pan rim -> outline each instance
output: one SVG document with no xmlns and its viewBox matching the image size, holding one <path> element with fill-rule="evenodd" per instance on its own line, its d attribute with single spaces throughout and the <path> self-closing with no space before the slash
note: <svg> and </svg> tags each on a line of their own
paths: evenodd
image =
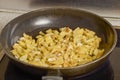
<svg viewBox="0 0 120 80">
<path fill-rule="evenodd" d="M 61 67 L 63 68 L 59 67 L 50 67 L 38 66 L 34 65 L 21 61 L 17 59 L 8 53 L 11 53 L 7 51 L 9 50 L 3 48 L 3 49 L 5 53 L 9 58 L 14 60 L 22 64 L 32 67 L 36 68 L 51 69 L 57 69 L 55 70 L 59 69 L 63 70 L 64 69 L 72 69 L 77 68 L 84 67 L 97 62 L 107 57 L 112 51 L 115 47 L 116 46 L 117 38 L 117 34 L 115 30 L 109 22 L 103 18 L 98 15 L 95 14 L 87 11 L 76 8 L 61 7 L 54 8 L 52 7 L 50 8 L 44 8 L 32 11 L 19 16 L 14 19 L 8 23 L 5 27 L 5 28 L 13 21 L 14 21 L 20 17 L 25 16 L 29 14 L 35 13 L 41 11 L 52 10 L 56 10 L 60 9 L 64 10 L 68 9 L 66 10 L 77 11 L 75 12 L 79 11 L 83 12 L 96 16 L 102 20 L 104 20 L 108 25 L 109 23 L 109 25 L 111 29 L 112 31 L 113 29 L 114 36 L 114 40 L 113 44 L 107 53 L 104 54 L 106 55 L 104 55 L 98 59 L 94 60 L 95 61 L 88 62 L 88 63 L 77 66 L 69 67 L 63 67 L 65 68 Z M 5 30 L 4 28 L 3 30 Z"/>
</svg>

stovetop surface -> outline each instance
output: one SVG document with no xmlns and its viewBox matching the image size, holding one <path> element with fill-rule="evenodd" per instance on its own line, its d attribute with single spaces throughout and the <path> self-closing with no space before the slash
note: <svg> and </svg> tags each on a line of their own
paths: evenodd
<svg viewBox="0 0 120 80">
<path fill-rule="evenodd" d="M 88 75 L 84 75 L 83 74 L 84 78 L 80 77 L 70 78 L 71 79 L 65 78 L 68 80 L 120 80 L 120 64 L 119 59 L 120 61 L 119 57 L 120 59 L 120 40 L 119 42 L 120 36 L 120 30 L 117 29 L 118 39 L 118 41 L 116 47 L 113 51 L 109 58 L 109 60 L 107 61 L 100 67 L 96 70 L 87 74 Z M 25 73 L 18 68 L 10 62 L 8 58 L 5 56 L 0 63 L 0 80 L 40 80 L 41 78 L 40 76 L 30 75 L 32 74 Z M 91 76 L 92 74 L 92 78 Z"/>
</svg>

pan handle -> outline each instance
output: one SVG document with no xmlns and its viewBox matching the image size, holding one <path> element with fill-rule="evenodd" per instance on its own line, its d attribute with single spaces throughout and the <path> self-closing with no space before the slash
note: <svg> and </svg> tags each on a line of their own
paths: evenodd
<svg viewBox="0 0 120 80">
<path fill-rule="evenodd" d="M 48 70 L 48 71 L 47 75 L 42 77 L 42 80 L 63 80 L 63 76 L 62 78 L 61 73 L 59 69 L 57 70 Z"/>
<path fill-rule="evenodd" d="M 42 80 L 63 80 L 63 78 L 59 76 L 44 76 L 43 75 Z"/>
</svg>

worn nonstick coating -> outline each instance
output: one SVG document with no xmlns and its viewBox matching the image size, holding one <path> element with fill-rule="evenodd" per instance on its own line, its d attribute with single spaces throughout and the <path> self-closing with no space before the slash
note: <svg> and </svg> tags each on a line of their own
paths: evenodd
<svg viewBox="0 0 120 80">
<path fill-rule="evenodd" d="M 68 76 L 72 76 L 81 75 L 93 70 L 98 67 L 106 60 L 108 56 L 114 48 L 116 44 L 116 36 L 117 36 L 115 31 L 111 25 L 111 24 L 102 18 L 92 13 L 85 11 L 77 9 L 69 8 L 65 8 L 61 7 L 63 8 L 46 8 L 30 12 L 22 15 L 14 19 L 7 24 L 2 31 L 0 38 L 0 41 L 3 49 L 6 54 L 6 56 L 8 56 L 10 60 L 23 70 L 34 74 L 43 75 L 51 74 L 56 75 Z M 41 67 L 36 66 L 26 63 L 22 62 L 18 60 L 11 54 L 10 50 L 12 49 L 12 45 L 17 41 L 19 37 L 21 37 L 23 33 L 27 33 L 33 36 L 33 37 L 41 30 L 43 31 L 49 28 L 56 29 L 61 28 L 59 27 L 64 27 L 67 26 L 73 29 L 79 26 L 85 28 L 95 31 L 98 36 L 102 38 L 102 41 L 100 45 L 100 48 L 104 48 L 105 50 L 105 54 L 100 58 L 96 60 L 89 63 L 74 67 L 63 68 L 59 68 Z"/>
</svg>

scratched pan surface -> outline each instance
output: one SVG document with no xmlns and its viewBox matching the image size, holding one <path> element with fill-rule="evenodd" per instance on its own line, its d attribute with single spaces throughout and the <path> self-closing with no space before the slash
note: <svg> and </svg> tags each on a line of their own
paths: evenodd
<svg viewBox="0 0 120 80">
<path fill-rule="evenodd" d="M 33 74 L 40 75 L 45 75 L 50 73 L 54 75 L 71 76 L 81 75 L 89 72 L 93 70 L 102 64 L 113 50 L 116 44 L 116 38 L 117 36 L 115 31 L 111 24 L 102 18 L 95 14 L 85 11 L 77 9 L 69 8 L 65 8 L 61 7 L 63 8 L 46 8 L 30 12 L 22 15 L 14 19 L 8 23 L 2 31 L 0 38 L 0 40 L 3 50 L 8 58 L 16 65 L 23 70 Z M 36 35 L 37 35 L 40 30 L 44 31 L 49 28 L 53 29 L 57 29 L 61 27 L 64 27 L 67 26 L 73 29 L 74 29 L 79 26 L 85 28 L 95 31 L 97 35 L 101 37 L 102 39 L 102 41 L 100 45 L 100 48 L 104 48 L 105 49 L 105 53 L 101 58 L 96 60 L 89 63 L 74 67 L 62 68 L 57 68 L 43 67 L 39 67 L 26 63 L 20 61 L 14 58 L 10 51 L 12 47 L 13 44 L 21 37 L 23 33 L 27 33 L 34 37 Z"/>
</svg>

